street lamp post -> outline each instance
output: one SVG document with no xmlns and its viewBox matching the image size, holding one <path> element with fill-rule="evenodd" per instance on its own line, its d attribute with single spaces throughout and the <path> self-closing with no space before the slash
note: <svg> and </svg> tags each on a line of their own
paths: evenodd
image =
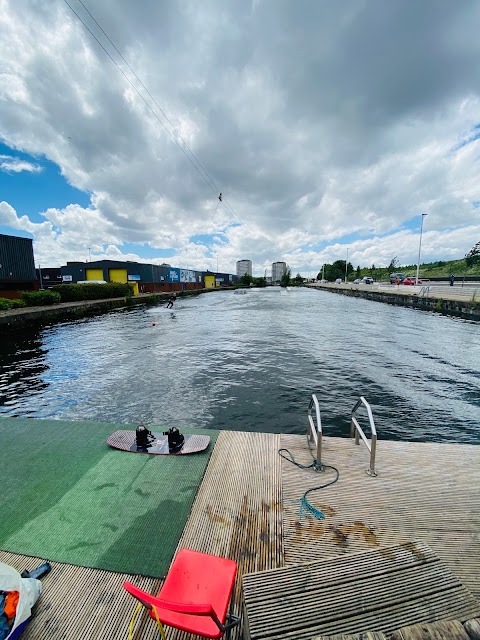
<svg viewBox="0 0 480 640">
<path fill-rule="evenodd" d="M 419 245 L 418 256 L 417 267 L 415 285 L 418 285 L 419 275 L 420 258 L 421 254 L 421 247 L 422 239 L 423 225 L 424 217 L 428 215 L 429 214 L 424 213 L 422 214 L 421 215 L 421 223 L 420 232 Z"/>
<path fill-rule="evenodd" d="M 345 277 L 345 283 L 347 282 L 347 278 L 348 264 L 348 253 L 349 249 L 347 246 L 347 255 L 346 260 Z"/>
</svg>

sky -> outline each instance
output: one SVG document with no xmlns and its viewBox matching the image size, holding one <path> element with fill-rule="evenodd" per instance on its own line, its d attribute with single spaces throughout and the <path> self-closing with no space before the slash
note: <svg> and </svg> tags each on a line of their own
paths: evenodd
<svg viewBox="0 0 480 640">
<path fill-rule="evenodd" d="M 341 0 L 202 0 L 101 0 L 0 0 L 0 233 L 33 238 L 36 266 L 53 267 L 77 260 L 137 260 L 199 270 L 210 269 L 234 273 L 237 259 L 252 259 L 254 275 L 270 274 L 272 261 L 286 261 L 293 274 L 317 275 L 323 264 L 346 258 L 355 266 L 387 266 L 395 256 L 401 265 L 417 263 L 423 212 L 422 261 L 461 259 L 480 238 L 480 3 L 476 0 Z"/>
</svg>

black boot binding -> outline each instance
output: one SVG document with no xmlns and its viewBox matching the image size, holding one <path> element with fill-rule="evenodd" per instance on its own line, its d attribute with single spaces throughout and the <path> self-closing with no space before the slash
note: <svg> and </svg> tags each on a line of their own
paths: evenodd
<svg viewBox="0 0 480 640">
<path fill-rule="evenodd" d="M 155 439 L 151 432 L 142 425 L 139 425 L 136 429 L 136 441 L 137 449 L 144 449 L 149 447 Z"/>
<path fill-rule="evenodd" d="M 179 452 L 182 448 L 185 440 L 184 435 L 180 433 L 178 429 L 174 427 L 163 433 L 163 435 L 167 435 L 168 439 L 169 453 L 175 453 Z"/>
</svg>

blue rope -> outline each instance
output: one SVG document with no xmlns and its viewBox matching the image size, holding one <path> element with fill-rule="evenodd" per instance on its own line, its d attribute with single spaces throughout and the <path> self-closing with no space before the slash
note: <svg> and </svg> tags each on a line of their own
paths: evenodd
<svg viewBox="0 0 480 640">
<path fill-rule="evenodd" d="M 325 517 L 324 513 L 315 507 L 308 501 L 307 496 L 310 493 L 331 485 L 338 481 L 339 477 L 339 473 L 338 469 L 332 466 L 319 464 L 311 452 L 310 442 L 308 441 L 310 452 L 312 456 L 312 463 L 308 465 L 304 465 L 295 461 L 293 454 L 288 450 L 284 448 L 279 449 L 278 452 L 281 457 L 302 469 L 312 469 L 316 472 L 322 472 L 326 469 L 333 469 L 336 473 L 336 477 L 332 480 L 326 483 L 307 490 L 303 495 L 300 501 L 299 515 L 299 519 L 301 519 L 303 515 L 312 515 L 318 519 L 324 519 Z M 286 452 L 289 457 L 285 456 L 280 452 Z"/>
</svg>

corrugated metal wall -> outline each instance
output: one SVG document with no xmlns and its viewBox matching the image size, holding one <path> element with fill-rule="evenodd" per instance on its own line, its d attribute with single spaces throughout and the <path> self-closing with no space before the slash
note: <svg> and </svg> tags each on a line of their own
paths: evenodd
<svg viewBox="0 0 480 640">
<path fill-rule="evenodd" d="M 0 234 L 0 281 L 33 281 L 36 279 L 32 241 L 31 239 Z"/>
</svg>

